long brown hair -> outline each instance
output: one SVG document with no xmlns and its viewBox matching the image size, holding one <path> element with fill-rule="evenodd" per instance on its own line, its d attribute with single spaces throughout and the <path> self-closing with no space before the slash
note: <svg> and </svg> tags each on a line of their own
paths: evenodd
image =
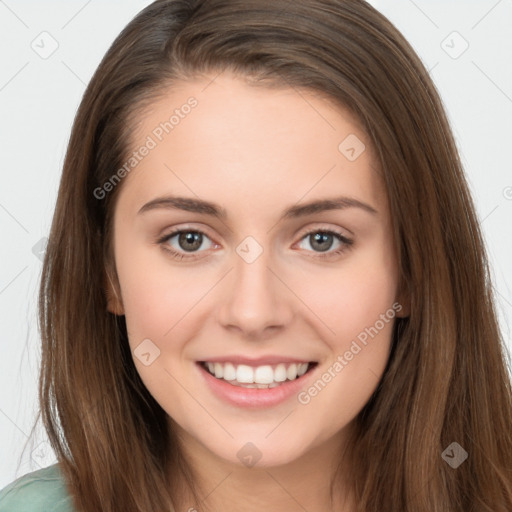
<svg viewBox="0 0 512 512">
<path fill-rule="evenodd" d="M 410 294 L 410 316 L 396 320 L 391 355 L 379 386 L 356 420 L 357 432 L 351 447 L 353 488 L 360 511 L 468 512 L 473 511 L 503 512 L 512 510 L 512 412 L 510 379 L 505 362 L 505 346 L 498 327 L 484 243 L 454 140 L 439 95 L 426 69 L 407 41 L 385 17 L 362 0 L 157 0 L 137 15 L 114 41 L 86 89 L 72 129 L 43 268 L 39 305 L 42 342 L 42 363 L 39 392 L 42 419 L 79 512 L 171 511 L 179 474 L 193 487 L 193 477 L 163 410 L 145 388 L 135 368 L 128 345 L 125 318 L 107 312 L 106 277 L 116 282 L 111 246 L 112 213 L 122 183 L 100 200 L 95 193 L 125 162 L 138 113 L 179 80 L 230 69 L 265 86 L 308 89 L 324 95 L 355 114 L 367 132 L 380 161 L 390 205 L 400 273 L 400 287 Z M 455 441 L 468 453 L 468 459 L 454 469 L 441 454 Z"/>
</svg>

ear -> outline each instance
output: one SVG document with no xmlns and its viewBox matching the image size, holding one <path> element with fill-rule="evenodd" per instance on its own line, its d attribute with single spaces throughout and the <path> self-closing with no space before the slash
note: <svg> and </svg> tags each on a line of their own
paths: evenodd
<svg viewBox="0 0 512 512">
<path fill-rule="evenodd" d="M 119 285 L 117 277 L 111 278 L 111 272 L 108 267 L 104 272 L 104 285 L 106 294 L 107 302 L 107 310 L 112 313 L 116 315 L 124 315 L 124 308 L 120 292 Z"/>
</svg>

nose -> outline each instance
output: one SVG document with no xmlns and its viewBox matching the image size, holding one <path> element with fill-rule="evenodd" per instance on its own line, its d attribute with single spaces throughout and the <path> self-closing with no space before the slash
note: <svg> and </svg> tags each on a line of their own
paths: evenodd
<svg viewBox="0 0 512 512">
<path fill-rule="evenodd" d="M 255 261 L 249 263 L 236 254 L 234 258 L 234 267 L 229 276 L 224 291 L 224 295 L 219 309 L 218 318 L 222 326 L 228 330 L 235 331 L 249 339 L 263 339 L 288 325 L 293 317 L 292 292 L 287 288 L 277 270 L 273 269 L 267 250 L 263 252 Z"/>
</svg>

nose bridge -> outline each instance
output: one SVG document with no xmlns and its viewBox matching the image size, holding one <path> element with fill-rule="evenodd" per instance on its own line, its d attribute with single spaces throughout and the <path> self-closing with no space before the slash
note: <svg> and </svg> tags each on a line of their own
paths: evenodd
<svg viewBox="0 0 512 512">
<path fill-rule="evenodd" d="M 235 261 L 234 277 L 235 281 L 234 285 L 236 290 L 244 295 L 247 299 L 257 300 L 256 299 L 275 298 L 275 283 L 272 278 L 271 263 L 271 259 L 267 250 L 252 261 L 248 261 L 239 256 Z"/>
<path fill-rule="evenodd" d="M 229 289 L 221 306 L 221 322 L 225 327 L 234 326 L 245 332 L 253 335 L 270 327 L 282 326 L 290 320 L 291 314 L 291 307 L 282 283 L 274 275 L 272 254 L 252 237 L 247 237 L 237 247 L 233 262 L 233 269 Z"/>
</svg>

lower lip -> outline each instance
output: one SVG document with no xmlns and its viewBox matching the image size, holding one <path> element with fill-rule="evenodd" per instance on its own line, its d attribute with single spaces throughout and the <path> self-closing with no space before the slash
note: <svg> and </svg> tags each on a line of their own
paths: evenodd
<svg viewBox="0 0 512 512">
<path fill-rule="evenodd" d="M 200 363 L 196 363 L 207 384 L 214 393 L 222 399 L 227 402 L 238 407 L 247 408 L 260 408 L 271 407 L 284 402 L 292 397 L 297 395 L 305 386 L 308 382 L 317 365 L 316 365 L 302 376 L 292 381 L 286 381 L 278 386 L 266 389 L 248 388 L 233 385 L 226 381 L 215 377 L 206 370 Z"/>
</svg>

